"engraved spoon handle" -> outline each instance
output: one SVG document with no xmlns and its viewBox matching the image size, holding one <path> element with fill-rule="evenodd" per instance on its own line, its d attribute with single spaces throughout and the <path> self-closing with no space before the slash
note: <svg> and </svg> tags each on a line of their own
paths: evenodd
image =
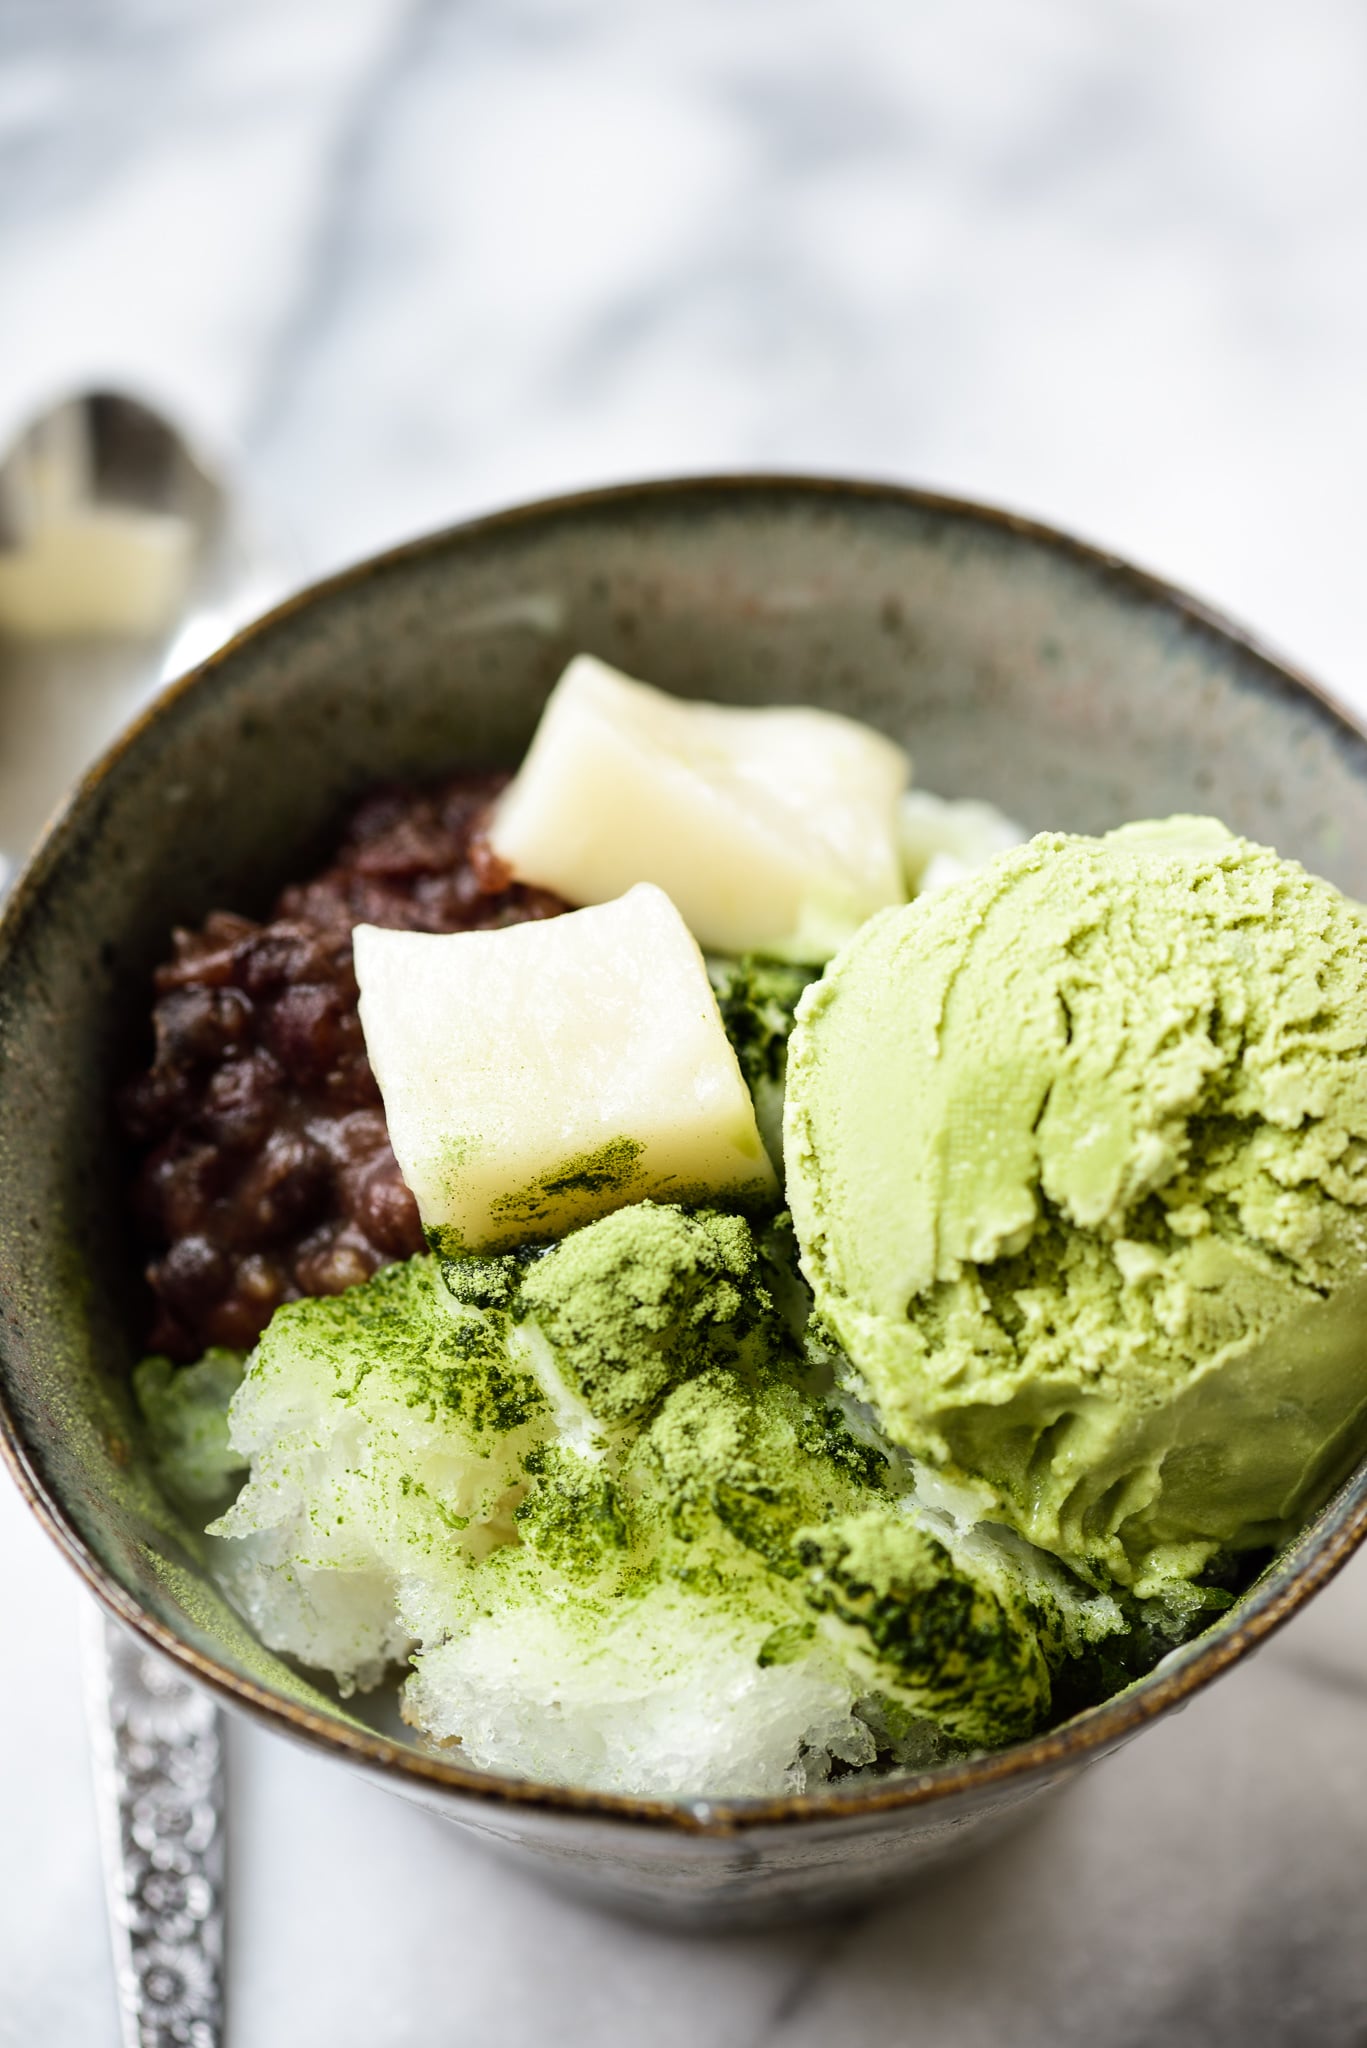
<svg viewBox="0 0 1367 2048">
<path fill-rule="evenodd" d="M 162 1657 L 136 1640 L 92 1602 L 83 1620 L 83 1646 L 87 1709 L 124 2048 L 220 2048 L 223 2040 L 224 1800 L 222 1717 L 212 1700 Z"/>
<path fill-rule="evenodd" d="M 5 692 L 15 716 L 0 777 L 0 806 L 7 852 L 25 852 L 50 804 L 103 744 L 99 723 L 126 716 L 151 682 L 201 658 L 291 582 L 289 552 L 269 548 L 217 467 L 149 404 L 114 391 L 86 391 L 37 412 L 0 454 L 0 552 L 20 561 L 41 540 L 69 572 L 66 620 L 75 636 L 44 637 L 64 624 L 44 600 L 5 641 Z M 85 1686 L 124 2048 L 219 2048 L 222 2038 L 224 1820 L 221 1717 L 211 1700 L 92 1605 L 83 1625 Z M 82 586 L 84 554 L 72 555 L 72 535 L 96 508 L 155 512 L 183 528 L 187 547 L 182 583 L 156 584 L 151 610 L 72 619 L 69 605 Z M 8 862 L 0 854 L 0 897 L 8 884 Z"/>
</svg>

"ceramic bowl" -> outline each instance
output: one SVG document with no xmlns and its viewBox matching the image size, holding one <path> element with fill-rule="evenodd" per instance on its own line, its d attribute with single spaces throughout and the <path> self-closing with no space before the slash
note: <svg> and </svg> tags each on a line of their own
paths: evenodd
<svg viewBox="0 0 1367 2048">
<path fill-rule="evenodd" d="M 723 1923 L 843 1905 L 962 1847 L 1183 1702 L 1254 1648 L 1335 1573 L 1367 1531 L 1367 1473 L 1360 1471 L 1229 1615 L 1128 1691 L 1032 1742 L 920 1775 L 789 1800 L 661 1803 L 504 1779 L 419 1750 L 363 1702 L 342 1704 L 257 1645 L 207 1577 L 196 1535 L 165 1505 L 144 1470 L 127 1385 L 145 1311 L 111 1100 L 116 1083 L 146 1057 L 149 976 L 174 926 L 221 906 L 259 912 L 283 881 L 309 871 L 349 802 L 368 784 L 467 762 L 515 763 L 566 657 L 587 648 L 676 692 L 747 703 L 812 701 L 858 715 L 910 745 L 926 787 L 992 799 L 1029 826 L 1098 830 L 1133 816 L 1208 810 L 1367 897 L 1367 741 L 1316 689 L 1199 604 L 1105 554 L 1004 513 L 885 486 L 738 477 L 630 487 L 531 506 L 436 535 L 326 581 L 268 616 L 165 694 L 86 779 L 20 881 L 0 929 L 0 1245 L 3 1249 L 0 1423 L 9 1460 L 36 1513 L 106 1607 L 231 1704 L 556 1874 L 637 1909 Z"/>
</svg>

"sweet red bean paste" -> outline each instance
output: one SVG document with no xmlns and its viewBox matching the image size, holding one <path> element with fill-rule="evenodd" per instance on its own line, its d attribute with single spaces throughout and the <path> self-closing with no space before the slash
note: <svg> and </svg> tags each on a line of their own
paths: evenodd
<svg viewBox="0 0 1367 2048">
<path fill-rule="evenodd" d="M 219 910 L 195 930 L 174 933 L 174 956 L 155 975 L 155 1061 L 121 1097 L 124 1128 L 145 1153 L 136 1182 L 136 1209 L 151 1259 L 146 1269 L 156 1306 L 150 1347 L 187 1362 L 214 1345 L 242 1348 L 252 1345 L 282 1300 L 343 1291 L 388 1263 L 424 1249 L 417 1208 L 395 1162 L 360 1026 L 351 934 L 358 922 L 435 933 L 494 928 L 557 914 L 566 906 L 550 893 L 514 883 L 482 837 L 481 822 L 507 776 L 464 772 L 431 789 L 387 788 L 368 795 L 352 818 L 333 862 L 312 880 L 285 888 L 266 924 Z"/>
</svg>

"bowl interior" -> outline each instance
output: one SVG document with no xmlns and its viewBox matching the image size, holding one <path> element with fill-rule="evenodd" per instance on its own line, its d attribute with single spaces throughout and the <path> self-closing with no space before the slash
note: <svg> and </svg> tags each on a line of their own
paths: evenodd
<svg viewBox="0 0 1367 2048">
<path fill-rule="evenodd" d="M 302 1731 L 387 1759 L 406 1746 L 383 1704 L 342 1703 L 256 1644 L 212 1586 L 201 1542 L 164 1503 L 144 1472 L 126 1383 L 145 1315 L 111 1094 L 148 1055 L 149 975 L 174 926 L 222 906 L 255 913 L 317 857 L 351 798 L 378 779 L 427 776 L 464 762 L 515 763 L 564 660 L 585 648 L 676 692 L 744 703 L 812 701 L 861 716 L 911 746 L 919 782 L 944 794 L 987 796 L 1032 828 L 1102 829 L 1132 816 L 1207 810 L 1367 896 L 1367 743 L 1333 708 L 1218 621 L 1134 571 L 1020 521 L 892 489 L 735 479 L 637 488 L 532 508 L 435 537 L 327 583 L 266 619 L 164 698 L 90 778 L 20 884 L 0 935 L 0 1232 L 4 1315 L 0 1383 L 15 1459 L 55 1533 L 121 1611 L 195 1659 L 202 1674 Z M 1345 1556 L 1361 1530 L 1365 1491 L 1361 1478 L 1347 1487 L 1242 1607 L 1178 1659 L 1199 1678 L 1220 1666 Z M 1131 1689 L 1139 1719 L 1162 1704 L 1171 1674 Z M 455 1785 L 481 1781 L 455 1765 L 423 1763 L 423 1771 Z M 1075 1737 L 1082 1749 L 1114 1732 L 1103 1711 Z M 393 1737 L 377 1753 L 366 1726 Z"/>
</svg>

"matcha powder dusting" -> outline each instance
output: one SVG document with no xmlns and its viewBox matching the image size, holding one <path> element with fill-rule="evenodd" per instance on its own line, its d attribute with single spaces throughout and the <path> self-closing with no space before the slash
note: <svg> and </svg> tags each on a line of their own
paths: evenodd
<svg viewBox="0 0 1367 2048">
<path fill-rule="evenodd" d="M 670 1386 L 713 1363 L 734 1362 L 750 1339 L 774 1341 L 774 1320 L 769 1295 L 760 1283 L 759 1260 L 752 1231 L 742 1217 L 717 1211 L 689 1211 L 643 1201 L 568 1236 L 529 1269 L 521 1289 L 521 1312 L 534 1319 L 555 1351 L 576 1394 L 595 1415 L 610 1423 L 642 1416 Z"/>
<path fill-rule="evenodd" d="M 1177 818 L 1088 839 L 1046 834 L 951 889 L 872 919 L 803 1000 L 789 1054 L 785 1144 L 790 1204 L 818 1308 L 846 1348 L 894 1439 L 977 1486 L 1020 1531 L 1098 1581 L 1112 1576 L 1143 1591 L 1201 1572 L 1215 1554 L 1284 1541 L 1362 1451 L 1367 1417 L 1367 913 L 1303 869 L 1205 819 Z"/>
</svg>

